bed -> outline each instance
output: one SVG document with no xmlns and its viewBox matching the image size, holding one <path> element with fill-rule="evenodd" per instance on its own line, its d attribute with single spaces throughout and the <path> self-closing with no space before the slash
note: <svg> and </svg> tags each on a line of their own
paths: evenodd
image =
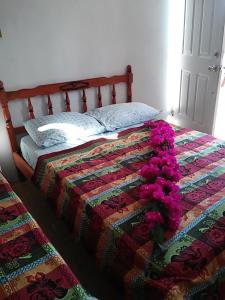
<svg viewBox="0 0 225 300">
<path fill-rule="evenodd" d="M 89 297 L 67 265 L 46 237 L 38 225 L 26 209 L 19 198 L 13 191 L 11 187 L 1 173 L 0 174 L 0 269 L 0 299 L 75 299 L 87 300 L 95 298 Z"/>
<path fill-rule="evenodd" d="M 149 130 L 144 124 L 133 126 L 117 131 L 115 136 L 100 136 L 70 148 L 61 149 L 55 152 L 43 153 L 32 163 L 36 166 L 35 171 L 24 160 L 16 150 L 18 146 L 13 144 L 15 131 L 12 126 L 10 115 L 7 105 L 8 100 L 17 97 L 22 98 L 36 95 L 41 93 L 59 92 L 59 84 L 56 89 L 52 90 L 47 86 L 15 92 L 2 92 L 1 98 L 16 163 L 22 172 L 29 178 L 33 177 L 34 182 L 52 203 L 58 215 L 66 221 L 71 231 L 86 244 L 95 256 L 100 267 L 104 269 L 125 287 L 128 299 L 193 299 L 210 299 L 216 295 L 217 299 L 224 299 L 225 277 L 225 163 L 225 142 L 217 140 L 209 135 L 189 129 L 173 126 L 176 138 L 175 143 L 176 156 L 180 166 L 182 177 L 179 183 L 182 195 L 182 217 L 180 227 L 173 236 L 169 236 L 163 245 L 164 251 L 155 250 L 144 225 L 141 220 L 147 207 L 139 201 L 139 186 L 144 180 L 139 174 L 139 170 L 152 154 L 148 144 Z M 95 79 L 91 82 L 98 90 L 98 100 L 102 98 L 99 92 L 99 84 L 112 84 L 112 104 L 116 101 L 115 83 L 122 82 L 127 83 L 127 102 L 132 100 L 131 85 L 133 77 L 130 66 L 128 66 L 126 75 L 111 77 L 107 79 Z M 83 89 L 88 86 L 86 79 L 75 84 L 77 89 Z M 81 97 L 85 104 L 84 111 L 87 110 L 86 97 Z M 28 99 L 31 117 L 33 113 L 30 100 Z M 75 88 L 70 85 L 65 84 L 69 88 Z M 21 132 L 21 128 L 16 131 Z"/>
</svg>

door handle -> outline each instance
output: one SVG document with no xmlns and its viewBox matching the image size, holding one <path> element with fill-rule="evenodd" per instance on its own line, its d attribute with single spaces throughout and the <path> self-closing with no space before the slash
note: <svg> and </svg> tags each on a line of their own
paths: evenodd
<svg viewBox="0 0 225 300">
<path fill-rule="evenodd" d="M 209 71 L 217 72 L 221 70 L 222 66 L 218 65 L 212 65 L 208 66 L 208 68 Z"/>
</svg>

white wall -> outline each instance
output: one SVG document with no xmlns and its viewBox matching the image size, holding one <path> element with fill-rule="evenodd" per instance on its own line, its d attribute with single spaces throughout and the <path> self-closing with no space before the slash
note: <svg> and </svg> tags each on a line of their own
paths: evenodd
<svg viewBox="0 0 225 300">
<path fill-rule="evenodd" d="M 37 84 L 64 80 L 72 80 L 90 77 L 123 73 L 127 64 L 132 64 L 134 74 L 133 99 L 153 105 L 158 108 L 165 108 L 166 91 L 167 29 L 169 0 L 45 0 L 0 0 L 0 26 L 3 36 L 0 40 L 0 78 L 5 84 L 6 90 L 32 86 Z M 15 167 L 9 154 L 10 150 L 6 133 L 3 124 L 2 116 L 0 114 L 0 163 L 9 179 L 15 179 Z"/>
</svg>

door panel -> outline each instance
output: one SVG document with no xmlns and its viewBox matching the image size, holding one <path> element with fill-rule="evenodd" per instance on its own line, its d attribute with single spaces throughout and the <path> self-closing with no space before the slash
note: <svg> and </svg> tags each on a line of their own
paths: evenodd
<svg viewBox="0 0 225 300">
<path fill-rule="evenodd" d="M 199 48 L 199 56 L 203 57 L 203 56 L 207 57 L 206 56 L 210 57 L 212 46 L 212 34 L 213 22 L 215 10 L 214 11 L 215 5 L 215 0 L 213 1 L 205 1 L 201 0 L 202 4 L 201 11 L 201 22 L 200 29 Z"/>
<path fill-rule="evenodd" d="M 193 42 L 193 37 L 194 21 L 194 17 L 195 9 L 194 0 L 190 0 L 185 2 L 185 21 L 184 32 L 183 49 L 182 53 L 186 55 L 190 55 L 192 54 Z"/>
<path fill-rule="evenodd" d="M 198 74 L 197 76 L 196 85 L 196 91 L 194 101 L 194 106 L 193 119 L 195 122 L 199 122 L 200 126 L 204 124 L 204 100 L 206 96 L 208 84 L 208 77 L 202 74 Z"/>
<path fill-rule="evenodd" d="M 182 114 L 187 114 L 188 104 L 190 85 L 190 75 L 191 75 L 189 71 L 183 70 L 182 69 L 181 78 L 181 94 L 179 106 L 179 112 Z"/>
<path fill-rule="evenodd" d="M 184 30 L 182 56 L 182 63 L 179 104 L 178 113 L 176 117 L 180 120 L 179 124 L 186 126 L 208 133 L 212 133 L 215 109 L 217 91 L 219 75 L 219 70 L 209 70 L 209 66 L 215 66 L 220 65 L 222 49 L 223 31 L 225 20 L 225 0 L 186 0 L 185 3 Z"/>
</svg>

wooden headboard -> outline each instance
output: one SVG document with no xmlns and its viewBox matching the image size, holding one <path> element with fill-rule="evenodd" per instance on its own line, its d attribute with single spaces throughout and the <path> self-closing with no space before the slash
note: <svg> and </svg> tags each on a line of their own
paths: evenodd
<svg viewBox="0 0 225 300">
<path fill-rule="evenodd" d="M 131 67 L 129 64 L 126 69 L 126 74 L 122 75 L 117 75 L 110 77 L 100 77 L 66 82 L 46 84 L 32 88 L 16 90 L 17 91 L 5 91 L 4 86 L 2 81 L 0 81 L 0 101 L 2 108 L 7 130 L 16 166 L 29 180 L 33 174 L 33 169 L 28 165 L 22 157 L 20 149 L 17 140 L 17 135 L 26 132 L 24 126 L 14 127 L 12 121 L 8 103 L 19 99 L 27 102 L 29 118 L 31 119 L 35 118 L 32 102 L 33 97 L 43 96 L 47 97 L 48 114 L 51 115 L 54 111 L 51 98 L 51 95 L 60 93 L 65 95 L 65 109 L 67 112 L 71 111 L 70 99 L 69 92 L 72 91 L 78 90 L 82 91 L 81 101 L 82 101 L 83 112 L 87 112 L 87 99 L 85 90 L 91 88 L 97 88 L 97 93 L 98 107 L 102 107 L 102 98 L 101 87 L 107 85 L 112 85 L 112 90 L 111 103 L 116 104 L 116 90 L 115 85 L 119 83 L 125 83 L 127 86 L 127 102 L 132 102 L 132 88 L 133 76 Z"/>
</svg>

